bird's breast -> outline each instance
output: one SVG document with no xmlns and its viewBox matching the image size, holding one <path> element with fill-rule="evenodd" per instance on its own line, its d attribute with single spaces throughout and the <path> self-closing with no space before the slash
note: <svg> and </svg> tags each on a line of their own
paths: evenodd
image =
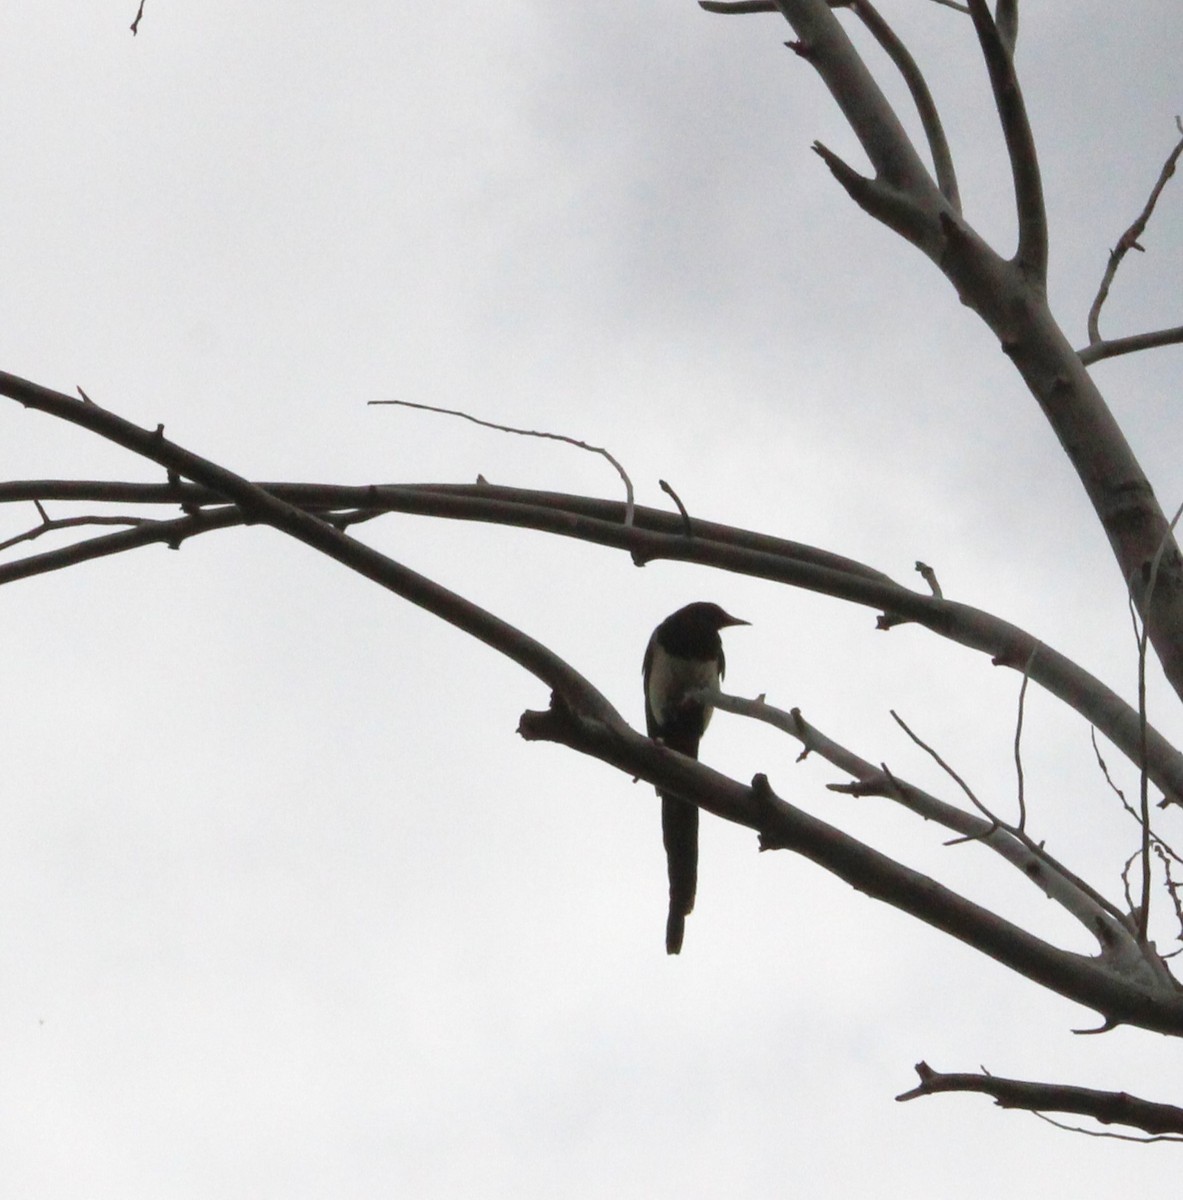
<svg viewBox="0 0 1183 1200">
<path fill-rule="evenodd" d="M 718 687 L 719 672 L 717 661 L 681 657 L 670 654 L 658 645 L 654 650 L 647 686 L 647 699 L 650 710 L 660 726 L 673 726 L 687 716 L 688 697 L 701 689 Z M 706 728 L 713 710 L 711 705 L 697 702 L 694 709 L 701 709 L 701 725 L 698 731 L 699 735 Z"/>
</svg>

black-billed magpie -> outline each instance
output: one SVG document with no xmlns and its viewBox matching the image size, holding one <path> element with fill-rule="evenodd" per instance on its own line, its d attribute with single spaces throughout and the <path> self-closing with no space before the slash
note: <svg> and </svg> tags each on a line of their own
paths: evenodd
<svg viewBox="0 0 1183 1200">
<path fill-rule="evenodd" d="M 658 624 L 649 641 L 643 661 L 647 734 L 688 757 L 697 759 L 699 742 L 714 709 L 701 696 L 702 689 L 717 687 L 725 671 L 725 661 L 719 630 L 749 623 L 731 616 L 715 603 L 695 602 L 680 609 Z M 662 802 L 662 825 L 669 880 L 669 911 L 666 934 L 667 954 L 678 954 L 682 946 L 685 918 L 693 909 L 696 889 L 698 848 L 698 807 L 674 795 L 658 791 Z"/>
</svg>

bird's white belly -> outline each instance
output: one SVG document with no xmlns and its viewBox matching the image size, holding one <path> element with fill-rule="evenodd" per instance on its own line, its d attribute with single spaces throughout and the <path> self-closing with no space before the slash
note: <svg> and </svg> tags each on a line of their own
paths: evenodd
<svg viewBox="0 0 1183 1200">
<path fill-rule="evenodd" d="M 660 724 L 672 722 L 683 706 L 687 695 L 703 688 L 717 688 L 720 681 L 716 662 L 674 657 L 658 647 L 654 654 L 648 684 L 648 705 Z M 713 709 L 709 703 L 703 703 L 703 730 L 709 722 Z"/>
</svg>

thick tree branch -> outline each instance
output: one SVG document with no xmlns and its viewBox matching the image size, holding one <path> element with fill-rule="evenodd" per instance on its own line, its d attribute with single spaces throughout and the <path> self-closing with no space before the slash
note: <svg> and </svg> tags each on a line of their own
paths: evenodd
<svg viewBox="0 0 1183 1200">
<path fill-rule="evenodd" d="M 806 545 L 699 519 L 692 520 L 693 537 L 687 537 L 682 516 L 642 506 L 636 507 L 634 528 L 624 527 L 625 507 L 620 502 L 490 485 L 377 485 L 356 487 L 270 482 L 255 485 L 289 504 L 315 511 L 373 509 L 528 528 L 625 550 L 640 562 L 664 559 L 696 563 L 814 591 L 891 614 L 885 625 L 908 621 L 991 657 L 996 664 L 1022 671 L 1031 660 L 1030 678 L 1081 714 L 1135 764 L 1140 764 L 1139 713 L 1086 670 L 1024 630 L 972 606 L 902 587 L 886 575 L 854 560 Z M 31 481 L 0 485 L 0 502 L 38 499 L 198 506 L 222 501 L 221 493 L 191 485 Z M 1183 798 L 1183 756 L 1152 727 L 1149 731 L 1149 776 L 1171 799 Z M 169 543 L 188 526 L 92 540 L 82 557 L 90 558 L 157 541 Z M 0 567 L 0 584 L 79 562 L 66 549 Z M 4 376 L 0 375 L 0 394 L 5 394 Z"/>
<path fill-rule="evenodd" d="M 775 797 L 761 776 L 750 789 L 631 730 L 612 706 L 586 679 L 542 644 L 452 592 L 346 536 L 326 520 L 277 498 L 266 490 L 164 438 L 163 429 L 146 431 L 95 405 L 1 374 L 0 391 L 28 406 L 83 427 L 201 485 L 237 506 L 247 522 L 269 524 L 438 616 L 501 652 L 552 687 L 552 707 L 547 713 L 525 714 L 520 725 L 523 736 L 559 741 L 663 787 L 722 816 L 760 830 L 764 847 L 793 849 L 864 891 L 967 943 L 1047 987 L 1102 1013 L 1108 1026 L 1127 1022 L 1170 1034 L 1183 1034 L 1183 993 L 1143 964 L 1123 964 L 1119 973 L 1107 957 L 1095 959 L 1065 952 Z M 192 512 L 182 519 L 193 527 L 201 516 Z M 862 579 L 861 586 L 883 586 L 876 580 Z M 645 532 L 619 529 L 632 537 Z"/>
<path fill-rule="evenodd" d="M 896 197 L 895 208 L 912 213 L 908 221 L 901 223 L 901 231 L 933 256 L 939 254 L 942 238 L 937 214 L 952 210 L 923 163 L 893 109 L 824 0 L 777 0 L 778 7 L 799 38 L 796 49 L 815 69 L 830 90 L 874 168 L 879 189 Z"/>
<path fill-rule="evenodd" d="M 926 81 L 915 60 L 902 41 L 869 0 L 850 0 L 850 7 L 869 30 L 900 72 L 916 106 L 928 142 L 939 189 L 955 211 L 961 212 L 961 202 L 954 164 L 939 112 Z"/>
<path fill-rule="evenodd" d="M 900 72 L 916 106 L 929 146 L 939 188 L 956 211 L 960 211 L 960 201 L 955 169 L 939 113 L 925 79 L 915 60 L 902 41 L 869 0 L 828 0 L 831 8 L 850 8 L 863 23 Z M 775 0 L 699 0 L 700 7 L 711 13 L 724 14 L 776 13 L 781 9 Z"/>
<path fill-rule="evenodd" d="M 762 849 L 787 849 L 810 859 L 865 894 L 897 908 L 979 950 L 1030 979 L 1103 1015 L 1107 1027 L 1128 1024 L 1176 1036 L 1183 1036 L 1183 990 L 1141 961 L 1128 976 L 1113 969 L 1108 961 L 1062 951 L 916 871 L 898 863 L 847 834 L 793 806 L 774 794 L 765 777 L 758 774 L 749 787 L 639 734 L 579 718 L 559 703 L 548 711 L 523 713 L 518 730 L 527 740 L 545 740 L 563 744 L 682 797 L 723 818 L 758 831 Z"/>
<path fill-rule="evenodd" d="M 1020 229 L 1019 248 L 1013 260 L 1002 259 L 955 211 L 928 176 L 897 118 L 824 0 L 776 0 L 800 38 L 799 51 L 825 81 L 876 170 L 876 179 L 866 180 L 822 146 L 815 147 L 858 204 L 921 249 L 940 266 L 965 304 L 978 313 L 999 339 L 1043 411 L 1078 474 L 1108 538 L 1120 570 L 1148 626 L 1153 648 L 1173 689 L 1183 699 L 1183 558 L 1151 487 L 1112 413 L 1048 308 L 1044 282 L 1047 252 L 1046 221 L 1034 145 L 1009 51 L 983 0 L 972 0 L 970 7 L 987 63 L 1011 159 Z M 1151 595 L 1146 588 L 1150 563 L 1165 545 L 1159 586 Z"/>
<path fill-rule="evenodd" d="M 1183 1134 L 1183 1109 L 1176 1106 L 1143 1100 L 1123 1092 L 1109 1092 L 1086 1088 L 1018 1080 L 983 1074 L 937 1072 L 922 1061 L 915 1068 L 920 1080 L 916 1087 L 896 1097 L 901 1102 L 942 1092 L 976 1092 L 992 1096 L 1000 1107 L 1022 1109 L 1038 1113 L 1052 1111 L 1090 1117 L 1103 1124 L 1119 1124 L 1140 1129 L 1152 1135 Z"/>
<path fill-rule="evenodd" d="M 306 544 L 498 650 L 552 688 L 570 707 L 608 725 L 624 725 L 621 716 L 589 682 L 542 644 L 468 600 L 352 538 L 319 517 L 273 496 L 268 491 L 164 438 L 162 425 L 155 431 L 144 430 L 89 401 L 81 401 L 0 372 L 0 393 L 29 407 L 85 428 L 221 495 L 238 507 L 247 523 L 265 523 Z"/>
</svg>

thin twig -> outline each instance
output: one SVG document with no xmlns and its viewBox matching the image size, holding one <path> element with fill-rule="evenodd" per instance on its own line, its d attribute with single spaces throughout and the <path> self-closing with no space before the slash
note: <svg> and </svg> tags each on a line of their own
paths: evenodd
<svg viewBox="0 0 1183 1200">
<path fill-rule="evenodd" d="M 617 459 L 605 448 L 591 445 L 583 441 L 566 435 L 543 431 L 523 429 L 481 419 L 463 411 L 444 408 L 427 404 L 396 400 L 374 400 L 367 403 L 372 406 L 391 405 L 458 417 L 483 427 L 517 435 L 559 441 L 602 456 L 614 467 L 624 484 L 626 496 L 625 526 L 631 526 L 633 522 L 635 502 L 633 485 L 629 476 Z"/>
<path fill-rule="evenodd" d="M 877 766 L 835 741 L 807 722 L 798 708 L 787 711 L 768 704 L 763 696 L 753 701 L 712 690 L 711 702 L 716 708 L 769 723 L 799 741 L 803 748 L 798 762 L 812 752 L 851 776 L 856 782 L 828 784 L 826 790 L 856 796 L 883 796 L 925 820 L 933 821 L 995 852 L 1023 874 L 1025 878 L 1079 921 L 1094 938 L 1103 930 L 1105 937 L 1097 939 L 1111 951 L 1120 944 L 1131 958 L 1144 959 L 1146 954 L 1135 944 L 1125 913 L 1052 856 L 1045 847 L 992 817 L 983 818 L 947 802 L 896 776 L 885 763 Z"/>
<path fill-rule="evenodd" d="M 685 537 L 694 538 L 694 532 L 688 512 L 680 497 L 670 484 L 662 478 L 659 482 L 661 490 L 671 497 L 679 511 L 683 522 Z"/>
<path fill-rule="evenodd" d="M 934 597 L 939 599 L 943 597 L 943 593 L 938 581 L 935 571 L 932 567 L 922 561 L 917 561 L 914 568 L 921 576 L 929 587 Z"/>
<path fill-rule="evenodd" d="M 1098 1138 L 1103 1138 L 1145 1144 L 1156 1142 L 1183 1142 L 1183 1136 L 1167 1134 L 1151 1135 L 1143 1137 L 1103 1130 L 1091 1130 L 1058 1121 L 1042 1112 L 1032 1112 L 1034 1116 L 1063 1131 Z"/>
<path fill-rule="evenodd" d="M 1087 325 L 1090 348 L 1103 344 L 1099 329 L 1099 317 L 1117 271 L 1129 250 L 1134 249 L 1145 252 L 1138 240 L 1144 232 L 1163 190 L 1175 171 L 1177 162 L 1183 151 L 1183 136 L 1168 156 L 1140 214 L 1118 240 L 1116 247 L 1111 251 L 1101 283 L 1088 314 Z M 1183 121 L 1177 115 L 1176 124 L 1179 131 L 1183 135 Z"/>
<path fill-rule="evenodd" d="M 1123 807 L 1135 820 L 1140 822 L 1140 818 L 1135 810 L 1129 803 L 1123 790 L 1117 786 L 1110 773 L 1107 764 L 1102 756 L 1097 742 L 1095 726 L 1090 731 L 1091 740 L 1098 765 L 1108 785 L 1121 801 Z"/>
<path fill-rule="evenodd" d="M 1139 919 L 1140 939 L 1145 942 L 1148 938 L 1151 886 L 1151 845 L 1152 837 L 1150 819 L 1147 736 L 1148 722 L 1146 686 L 1146 665 L 1148 636 L 1148 626 L 1143 618 L 1139 629 L 1135 615 L 1135 625 L 1138 630 L 1138 692 L 1140 771 L 1140 808 L 1142 823 L 1142 900 Z M 1179 506 L 1170 522 L 1151 561 L 1148 581 L 1143 602 L 1148 612 L 1157 582 L 1162 558 L 1177 523 L 1183 515 L 1183 505 Z M 1131 588 L 1130 602 L 1133 607 L 1133 593 Z"/>
<path fill-rule="evenodd" d="M 1117 786 L 1099 749 L 1095 728 L 1090 728 L 1090 738 L 1098 765 L 1108 786 L 1119 799 L 1125 812 L 1140 825 L 1141 817 L 1129 802 L 1121 788 Z M 1156 846 L 1161 848 L 1162 852 L 1183 865 L 1183 858 L 1159 833 L 1153 833 L 1153 840 Z"/>
<path fill-rule="evenodd" d="M 115 525 L 133 527 L 153 523 L 151 518 L 132 516 L 81 516 L 69 518 L 49 519 L 41 505 L 37 502 L 37 507 L 42 517 L 42 523 L 38 526 L 0 542 L 0 553 L 15 545 L 34 540 L 47 533 L 64 529 L 86 526 L 108 526 Z"/>
<path fill-rule="evenodd" d="M 1176 936 L 1176 940 L 1183 942 L 1183 887 L 1174 878 L 1172 868 L 1172 859 L 1168 854 L 1167 849 L 1161 839 L 1155 838 L 1154 849 L 1159 858 L 1164 873 L 1166 889 L 1175 911 L 1176 920 L 1181 932 Z M 1174 955 L 1181 952 L 1175 950 Z"/>
<path fill-rule="evenodd" d="M 138 32 L 138 27 L 143 15 L 145 0 L 140 0 L 138 11 L 130 27 L 131 31 L 134 37 Z"/>
<path fill-rule="evenodd" d="M 1024 670 L 1019 694 L 1014 746 L 1014 755 L 1017 776 L 1018 828 L 1023 831 L 1026 821 L 1026 811 L 1023 768 L 1021 752 L 1021 741 L 1024 717 L 1025 699 L 1031 668 L 1039 648 L 1038 643 L 1033 647 Z"/>
<path fill-rule="evenodd" d="M 1123 886 L 1123 891 L 1129 912 L 1137 918 L 1139 917 L 1140 909 L 1133 899 L 1130 878 L 1134 863 L 1138 861 L 1140 852 L 1136 851 L 1126 859 L 1120 874 Z"/>
<path fill-rule="evenodd" d="M 1131 593 L 1129 602 L 1135 626 L 1137 642 L 1137 691 L 1139 722 L 1139 804 L 1141 831 L 1142 884 L 1141 899 L 1138 909 L 1139 939 L 1145 941 L 1148 935 L 1150 896 L 1150 825 L 1148 777 L 1146 762 L 1147 757 L 1143 740 L 1147 721 L 1146 668 L 1148 633 L 1145 621 L 1139 622 L 1136 606 Z"/>
<path fill-rule="evenodd" d="M 977 809 L 988 819 L 997 824 L 1002 825 L 987 806 L 983 804 L 965 781 L 941 756 L 936 750 L 921 739 L 894 710 L 889 710 L 892 717 L 914 743 L 930 755 L 947 774 L 954 780 Z"/>
<path fill-rule="evenodd" d="M 1118 919 L 1125 927 L 1125 916 L 1098 892 L 1049 854 L 1042 843 L 1037 843 L 1023 828 L 1003 821 L 978 799 L 968 785 L 957 773 L 935 750 L 916 735 L 895 711 L 891 711 L 891 715 L 917 745 L 928 753 L 958 784 L 978 810 L 997 828 L 1019 840 L 1028 850 Z M 966 838 L 962 840 L 977 840 Z"/>
</svg>

